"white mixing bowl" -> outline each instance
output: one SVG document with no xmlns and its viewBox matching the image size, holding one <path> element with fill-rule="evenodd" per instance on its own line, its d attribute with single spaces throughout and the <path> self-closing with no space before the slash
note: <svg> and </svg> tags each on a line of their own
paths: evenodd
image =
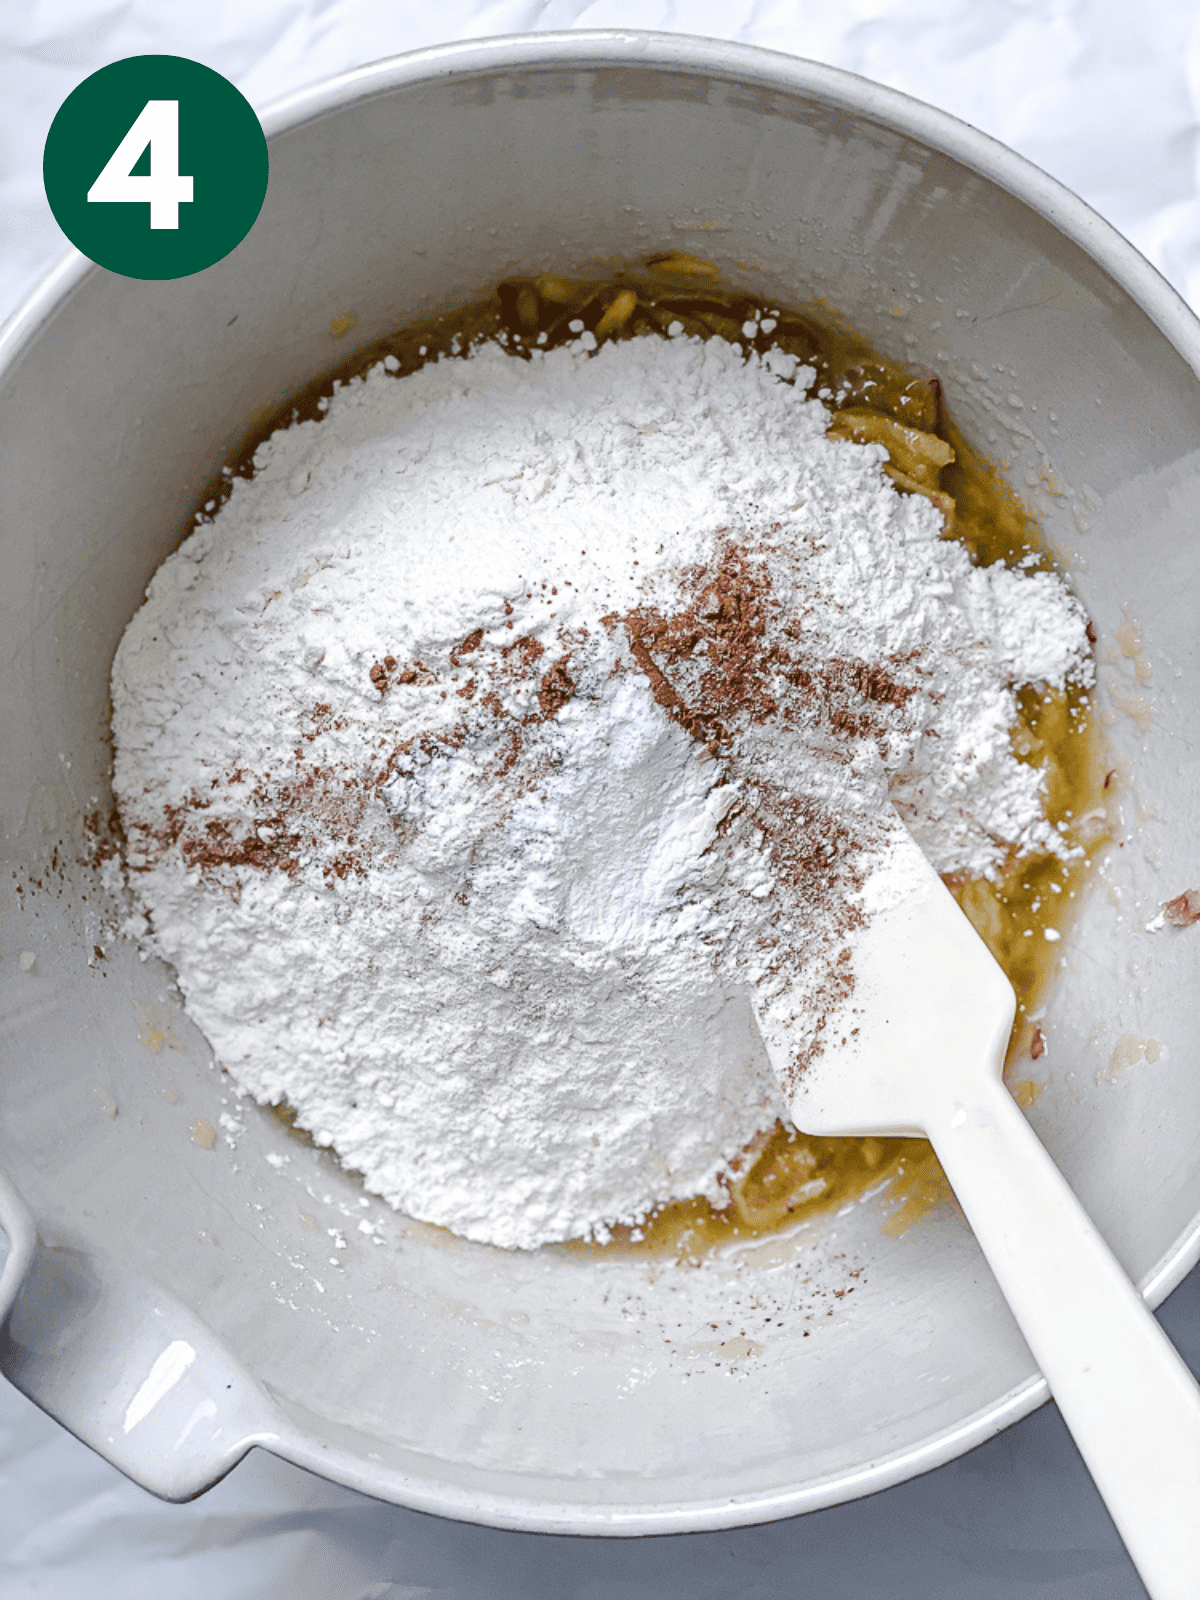
<svg viewBox="0 0 1200 1600">
<path fill-rule="evenodd" d="M 639 34 L 569 34 L 456 45 L 361 70 L 288 101 L 270 116 L 271 185 L 260 221 L 233 255 L 192 279 L 141 283 L 69 260 L 8 327 L 0 354 L 0 672 L 0 1220 L 12 1245 L 0 1283 L 0 1368 L 31 1398 L 143 1485 L 175 1499 L 200 1493 L 256 1443 L 337 1480 L 412 1507 L 504 1526 L 601 1534 L 716 1528 L 790 1514 L 865 1493 L 945 1461 L 1033 1408 L 1045 1391 L 963 1221 L 947 1206 L 891 1239 L 873 1202 L 694 1267 L 565 1249 L 511 1255 L 404 1222 L 253 1106 L 232 1148 L 219 1119 L 237 1107 L 162 968 L 106 932 L 97 868 L 84 865 L 84 815 L 110 806 L 107 679 L 113 650 L 155 567 L 178 543 L 197 494 L 261 412 L 394 325 L 483 293 L 504 274 L 599 271 L 594 260 L 681 246 L 713 256 L 734 280 L 785 302 L 824 301 L 882 349 L 940 377 L 954 413 L 1038 510 L 1097 626 L 1113 755 L 1128 767 L 1127 834 L 1068 942 L 1033 1121 L 1127 1268 L 1157 1302 L 1200 1254 L 1200 1079 L 1195 1060 L 1200 932 L 1144 931 L 1159 903 L 1200 879 L 1194 828 L 1200 659 L 1194 615 L 1200 348 L 1196 321 L 1141 259 L 1077 201 L 1013 155 L 947 117 L 838 71 L 731 45 Z M 1111 642 L 1127 616 L 1139 624 L 1153 683 L 1137 684 Z M 219 1130 L 212 1149 L 190 1137 L 196 1119 Z M 358 324 L 337 344 L 330 323 L 351 310 Z"/>
</svg>

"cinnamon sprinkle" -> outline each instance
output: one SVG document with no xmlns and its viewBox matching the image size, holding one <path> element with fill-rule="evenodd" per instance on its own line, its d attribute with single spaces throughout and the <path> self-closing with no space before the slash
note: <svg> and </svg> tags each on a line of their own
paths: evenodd
<svg viewBox="0 0 1200 1600">
<path fill-rule="evenodd" d="M 575 695 L 575 683 L 567 672 L 565 659 L 555 664 L 541 679 L 538 690 L 538 699 L 544 718 L 551 719 Z"/>
</svg>

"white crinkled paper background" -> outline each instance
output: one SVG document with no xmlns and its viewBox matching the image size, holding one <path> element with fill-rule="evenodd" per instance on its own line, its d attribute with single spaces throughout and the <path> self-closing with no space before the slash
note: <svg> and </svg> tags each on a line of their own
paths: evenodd
<svg viewBox="0 0 1200 1600">
<path fill-rule="evenodd" d="M 382 1505 L 255 1452 L 224 1482 L 190 1506 L 165 1506 L 131 1484 L 0 1382 L 0 1597 L 94 1600 L 543 1600 L 766 1600 L 812 1594 L 836 1600 L 1137 1600 L 1145 1594 L 1053 1407 L 1047 1407 L 962 1459 L 871 1499 L 758 1529 L 642 1541 L 581 1540 L 481 1530 Z M 226 74 L 259 106 L 323 76 L 416 47 L 526 29 L 637 27 L 706 34 L 812 57 L 865 75 L 950 111 L 1017 149 L 1077 192 L 1128 237 L 1193 305 L 1200 310 L 1200 10 L 1193 0 L 674 0 L 438 0 L 211 0 L 203 9 L 168 0 L 9 0 L 0 14 L 0 316 L 6 317 L 66 248 L 41 191 L 41 148 L 60 102 L 89 73 L 128 54 L 186 54 Z M 1195 1370 L 1200 1367 L 1200 1268 L 1164 1307 L 1163 1322 Z"/>
</svg>

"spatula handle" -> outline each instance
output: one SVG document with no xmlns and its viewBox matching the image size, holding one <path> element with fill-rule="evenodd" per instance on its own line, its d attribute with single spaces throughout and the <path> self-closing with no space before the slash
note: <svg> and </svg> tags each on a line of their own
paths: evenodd
<svg viewBox="0 0 1200 1600">
<path fill-rule="evenodd" d="M 926 1120 L 928 1135 L 1012 1311 L 1153 1600 L 1196 1600 L 1200 1593 L 1200 1389 L 1000 1081 L 988 1079 L 968 1101 L 949 1101 Z"/>
</svg>

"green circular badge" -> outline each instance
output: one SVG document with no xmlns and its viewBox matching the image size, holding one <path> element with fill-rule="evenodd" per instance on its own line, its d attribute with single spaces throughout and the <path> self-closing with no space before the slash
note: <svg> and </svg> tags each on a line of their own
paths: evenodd
<svg viewBox="0 0 1200 1600">
<path fill-rule="evenodd" d="M 48 132 L 43 159 L 44 188 L 56 220 L 75 246 L 90 259 L 116 273 L 140 279 L 170 279 L 193 274 L 222 259 L 245 237 L 261 209 L 268 182 L 268 153 L 260 122 L 246 99 L 225 77 L 193 60 L 169 55 L 143 55 L 120 60 L 92 74 L 63 102 Z"/>
</svg>

